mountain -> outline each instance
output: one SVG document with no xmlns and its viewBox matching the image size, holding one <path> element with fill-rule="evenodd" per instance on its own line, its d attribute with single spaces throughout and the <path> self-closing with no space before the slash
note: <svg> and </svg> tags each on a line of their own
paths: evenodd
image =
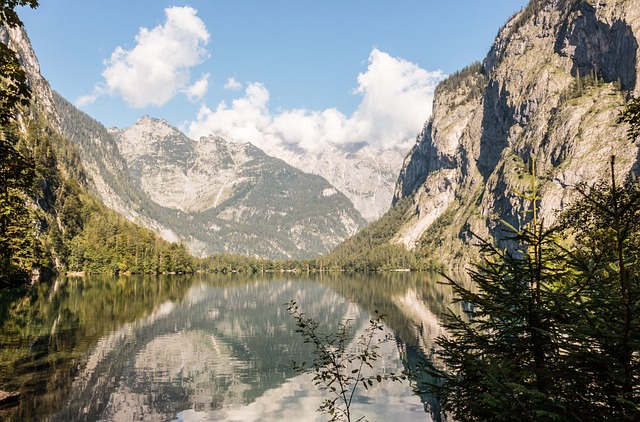
<svg viewBox="0 0 640 422">
<path fill-rule="evenodd" d="M 126 164 L 128 177 L 133 186 L 154 203 L 167 210 L 169 217 L 153 216 L 161 225 L 187 241 L 195 252 L 205 254 L 224 252 L 274 258 L 298 258 L 315 256 L 325 253 L 366 224 L 347 198 L 321 177 L 302 172 L 280 160 L 269 156 L 252 144 L 231 142 L 219 137 L 204 137 L 197 141 L 192 140 L 165 121 L 145 116 L 128 129 L 112 129 L 108 131 Z"/>
<path fill-rule="evenodd" d="M 590 183 L 609 177 L 610 155 L 616 155 L 616 171 L 621 179 L 627 175 L 640 173 L 639 143 L 626 140 L 627 127 L 616 122 L 629 97 L 640 94 L 639 74 L 640 3 L 628 1 L 569 0 L 532 0 L 525 8 L 513 16 L 500 31 L 489 53 L 482 63 L 475 63 L 451 76 L 436 88 L 433 113 L 404 162 L 395 191 L 394 202 L 403 204 L 403 220 L 394 230 L 391 243 L 407 246 L 430 264 L 460 267 L 478 258 L 471 232 L 505 247 L 511 246 L 504 240 L 506 224 L 522 228 L 531 218 L 531 201 L 524 198 L 532 189 L 531 163 L 535 161 L 535 178 L 539 197 L 539 217 L 548 225 L 556 219 L 557 212 L 576 199 L 575 185 L 581 182 Z"/>
<path fill-rule="evenodd" d="M 316 154 L 302 154 L 288 150 L 278 155 L 295 165 L 268 156 L 256 147 L 211 137 L 193 142 L 173 128 L 147 117 L 127 130 L 108 130 L 51 89 L 41 74 L 36 56 L 24 31 L 16 31 L 11 36 L 4 35 L 4 42 L 11 42 L 28 74 L 38 112 L 51 128 L 74 147 L 83 187 L 97 195 L 103 203 L 131 221 L 153 230 L 169 241 L 184 241 L 193 253 L 204 255 L 214 253 L 232 253 L 272 258 L 307 258 L 326 253 L 383 213 L 390 206 L 394 184 L 402 157 L 397 151 L 382 151 L 363 144 L 327 148 Z"/>
<path fill-rule="evenodd" d="M 40 74 L 39 64 L 26 34 L 20 24 L 12 28 L 0 23 L 0 36 L 3 66 L 2 111 L 3 120 L 0 130 L 0 255 L 0 284 L 20 284 L 57 270 L 68 271 L 87 271 L 103 273 L 189 271 L 193 270 L 193 261 L 184 247 L 163 241 L 151 231 L 137 226 L 106 207 L 90 190 L 90 185 L 94 182 L 89 171 L 84 167 L 81 154 L 76 144 L 61 133 L 64 122 L 56 110 L 56 97 L 47 82 Z M 22 83 L 30 88 L 8 94 L 4 88 Z M 7 106 L 8 100 L 16 92 L 20 93 L 21 101 L 13 106 Z M 2 13 L 11 15 L 9 7 Z"/>
<path fill-rule="evenodd" d="M 294 148 L 283 145 L 260 145 L 268 154 L 281 159 L 293 166 L 303 171 L 322 176 L 341 192 L 345 194 L 364 218 L 370 222 L 374 221 L 384 214 L 391 206 L 398 174 L 402 166 L 404 154 L 395 149 L 382 149 L 374 147 L 366 143 L 339 145 L 325 144 L 320 151 L 308 151 L 301 148 Z"/>
<path fill-rule="evenodd" d="M 39 63 L 23 28 L 1 28 L 0 39 L 16 52 L 32 92 L 31 108 L 19 110 L 12 128 L 3 128 L 2 151 L 15 151 L 26 165 L 5 177 L 5 164 L 13 168 L 15 160 L 2 157 L 3 173 L 2 194 L 11 198 L 11 203 L 2 202 L 0 282 L 4 282 L 4 275 L 36 276 L 40 269 L 53 268 L 66 271 L 129 272 L 187 271 L 193 265 L 183 246 L 162 241 L 140 225 L 151 229 L 169 241 L 183 241 L 193 252 L 201 255 L 224 252 L 272 258 L 299 258 L 316 256 L 329 250 L 367 224 L 347 198 L 321 177 L 304 173 L 248 144 L 242 146 L 213 137 L 193 142 L 163 122 L 144 117 L 134 129 L 111 132 L 52 90 L 40 73 Z M 134 158 L 124 142 L 122 154 L 116 138 L 129 140 L 130 146 L 156 148 L 157 155 L 146 150 Z M 149 139 L 134 139 L 136 130 L 153 136 Z M 183 195 L 173 203 L 167 194 Z M 167 173 L 153 172 L 155 165 Z M 152 173 L 162 183 L 153 184 Z M 181 187 L 174 178 L 182 177 Z"/>
</svg>

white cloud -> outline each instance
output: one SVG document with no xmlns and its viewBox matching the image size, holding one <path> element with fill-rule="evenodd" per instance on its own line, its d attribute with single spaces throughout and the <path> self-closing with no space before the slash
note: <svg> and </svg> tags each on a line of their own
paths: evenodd
<svg viewBox="0 0 640 422">
<path fill-rule="evenodd" d="M 203 75 L 203 77 L 192 85 L 184 90 L 188 97 L 189 101 L 194 102 L 194 103 L 200 101 L 208 91 L 209 81 L 209 73 Z"/>
<path fill-rule="evenodd" d="M 247 86 L 244 97 L 234 100 L 230 107 L 222 101 L 215 110 L 203 105 L 200 109 L 197 119 L 188 125 L 189 135 L 195 139 L 212 134 L 228 137 L 241 141 L 249 141 L 259 146 L 266 147 L 270 145 L 287 144 L 313 151 L 320 148 L 327 143 L 340 144 L 365 141 L 380 147 L 392 147 L 414 139 L 431 113 L 433 94 L 436 84 L 445 76 L 441 71 L 429 72 L 410 62 L 400 58 L 395 58 L 377 49 L 372 49 L 367 70 L 358 76 L 358 85 L 353 94 L 362 96 L 362 101 L 350 118 L 334 108 L 321 111 L 298 109 L 282 111 L 274 115 L 268 109 L 269 92 L 261 83 L 252 83 Z M 231 86 L 232 77 L 227 84 Z"/>
<path fill-rule="evenodd" d="M 369 65 L 367 71 L 358 76 L 358 87 L 355 92 L 363 95 L 362 101 L 352 118 L 358 125 L 364 138 L 376 138 L 376 143 L 385 144 L 417 135 L 426 119 L 431 114 L 433 95 L 436 85 L 445 76 L 441 71 L 429 72 L 410 62 L 399 58 L 395 58 L 374 48 L 369 57 Z"/>
<path fill-rule="evenodd" d="M 76 99 L 75 104 L 78 107 L 83 107 L 87 105 L 89 105 L 95 102 L 99 96 L 98 94 L 90 94 L 92 95 L 88 95 L 82 96 Z"/>
<path fill-rule="evenodd" d="M 234 78 L 235 77 L 229 77 L 227 81 L 223 88 L 227 90 L 238 91 L 242 89 L 243 85 Z"/>
<path fill-rule="evenodd" d="M 244 97 L 233 101 L 231 107 L 227 106 L 225 102 L 221 102 L 214 111 L 203 105 L 198 112 L 197 121 L 189 124 L 189 132 L 197 138 L 211 134 L 221 135 L 239 140 L 254 141 L 258 144 L 264 138 L 264 134 L 272 121 L 267 106 L 269 98 L 269 91 L 261 83 L 252 83 L 247 86 Z"/>
<path fill-rule="evenodd" d="M 165 9 L 166 22 L 152 29 L 141 28 L 135 39 L 137 44 L 130 51 L 118 46 L 109 59 L 105 61 L 106 67 L 102 74 L 105 80 L 104 84 L 96 88 L 92 95 L 82 97 L 76 102 L 87 104 L 95 100 L 99 95 L 108 94 L 122 96 L 126 102 L 135 107 L 141 108 L 150 105 L 160 106 L 166 104 L 180 91 L 195 99 L 201 98 L 208 86 L 206 75 L 194 84 L 190 86 L 190 69 L 201 63 L 209 56 L 205 47 L 211 37 L 202 20 L 196 16 L 197 11 L 190 7 L 173 7 Z"/>
</svg>

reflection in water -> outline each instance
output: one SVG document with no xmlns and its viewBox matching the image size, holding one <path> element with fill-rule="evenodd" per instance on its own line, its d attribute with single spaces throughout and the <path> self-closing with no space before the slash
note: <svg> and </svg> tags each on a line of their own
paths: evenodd
<svg viewBox="0 0 640 422">
<path fill-rule="evenodd" d="M 26 291 L 1 292 L 0 312 L 0 389 L 21 391 L 23 399 L 17 407 L 0 411 L 0 420 L 103 421 L 180 421 L 325 420 L 315 410 L 322 400 L 321 393 L 311 384 L 309 375 L 299 375 L 292 370 L 292 361 L 309 361 L 309 350 L 295 331 L 294 322 L 283 305 L 293 298 L 304 311 L 330 330 L 335 330 L 339 322 L 350 318 L 354 327 L 362 331 L 368 324 L 369 315 L 376 309 L 387 315 L 385 322 L 398 341 L 383 344 L 384 358 L 379 369 L 399 372 L 417 356 L 428 354 L 434 338 L 442 332 L 438 319 L 451 301 L 451 290 L 426 274 L 382 274 L 372 275 L 272 278 L 200 276 L 58 279 L 53 284 L 36 286 Z M 366 414 L 370 420 L 429 420 L 419 397 L 412 394 L 410 384 L 386 382 L 369 392 L 361 391 L 353 408 L 356 414 Z"/>
</svg>

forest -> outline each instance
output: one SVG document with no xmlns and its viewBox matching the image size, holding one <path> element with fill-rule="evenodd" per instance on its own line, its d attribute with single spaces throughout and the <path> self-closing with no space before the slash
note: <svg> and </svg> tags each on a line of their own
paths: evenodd
<svg viewBox="0 0 640 422">
<path fill-rule="evenodd" d="M 89 192 L 87 178 L 76 146 L 59 133 L 51 122 L 51 117 L 32 105 L 35 100 L 26 73 L 20 64 L 17 54 L 2 42 L 0 48 L 0 72 L 3 82 L 0 86 L 0 286 L 19 285 L 54 273 L 66 271 L 111 274 L 177 272 L 193 272 L 195 262 L 184 245 L 166 242 L 149 230 L 141 228 L 108 208 Z M 21 0 L 16 2 L 2 2 L 0 10 L 1 24 L 18 28 L 22 23 L 14 9 L 18 6 L 38 7 L 38 0 Z"/>
<path fill-rule="evenodd" d="M 437 381 L 418 385 L 416 389 L 436 395 L 443 410 L 459 421 L 533 421 L 638 420 L 640 413 L 640 182 L 632 176 L 622 181 L 616 176 L 615 157 L 611 157 L 611 174 L 597 184 L 576 186 L 581 198 L 560 215 L 557 222 L 548 226 L 538 219 L 535 169 L 531 160 L 532 186 L 525 198 L 530 204 L 531 221 L 523 228 L 512 227 L 505 235 L 518 246 L 510 252 L 478 237 L 483 259 L 468 272 L 476 287 L 472 290 L 449 278 L 460 302 L 465 302 L 469 315 L 447 315 L 445 325 L 450 335 L 439 337 L 430 359 L 421 367 Z M 276 261 L 232 255 L 216 255 L 196 260 L 181 243 L 170 243 L 107 208 L 92 193 L 75 145 L 58 132 L 47 117 L 30 106 L 33 99 L 28 81 L 14 51 L 0 43 L 0 70 L 4 79 L 0 87 L 0 287 L 19 285 L 57 271 L 109 274 L 220 272 L 292 272 L 420 270 L 428 269 L 422 256 L 390 241 L 412 206 L 411 197 L 398 202 L 388 213 L 325 256 L 307 260 Z M 629 141 L 636 142 L 640 133 L 640 100 L 632 99 L 617 123 L 628 125 Z M 12 8 L 15 4 L 37 8 L 37 0 L 3 1 L 0 13 L 4 25 L 22 25 Z M 577 82 L 576 89 L 598 81 L 596 76 Z M 482 74 L 477 63 L 465 71 Z"/>
</svg>

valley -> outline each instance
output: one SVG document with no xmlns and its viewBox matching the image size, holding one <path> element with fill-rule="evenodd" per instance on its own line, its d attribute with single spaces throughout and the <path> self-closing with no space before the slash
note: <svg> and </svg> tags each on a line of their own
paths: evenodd
<svg viewBox="0 0 640 422">
<path fill-rule="evenodd" d="M 102 64 L 101 82 L 74 102 L 55 91 L 48 82 L 15 7 L 39 7 L 38 0 L 3 3 L 0 12 L 0 306 L 0 395 L 23 398 L 0 410 L 2 420 L 279 420 L 303 415 L 304 420 L 350 419 L 349 411 L 390 420 L 637 420 L 640 406 L 640 4 L 629 0 L 532 0 L 505 21 L 485 57 L 444 77 L 374 47 L 353 91 L 361 97 L 350 116 L 335 109 L 270 109 L 266 85 L 230 76 L 216 91 L 221 98 L 216 109 L 204 100 L 214 76 L 197 67 L 213 57 L 205 14 L 190 6 L 165 8 L 164 22 L 150 29 L 140 25 L 133 45 L 118 46 Z M 100 106 L 127 105 L 121 111 L 140 113 L 133 124 L 108 128 L 85 111 L 100 100 Z M 180 124 L 155 116 L 182 107 L 198 113 Z M 211 131 L 196 139 L 185 134 L 190 126 Z M 423 128 L 407 135 L 418 114 Z M 257 59 L 248 67 L 269 73 Z"/>
</svg>

